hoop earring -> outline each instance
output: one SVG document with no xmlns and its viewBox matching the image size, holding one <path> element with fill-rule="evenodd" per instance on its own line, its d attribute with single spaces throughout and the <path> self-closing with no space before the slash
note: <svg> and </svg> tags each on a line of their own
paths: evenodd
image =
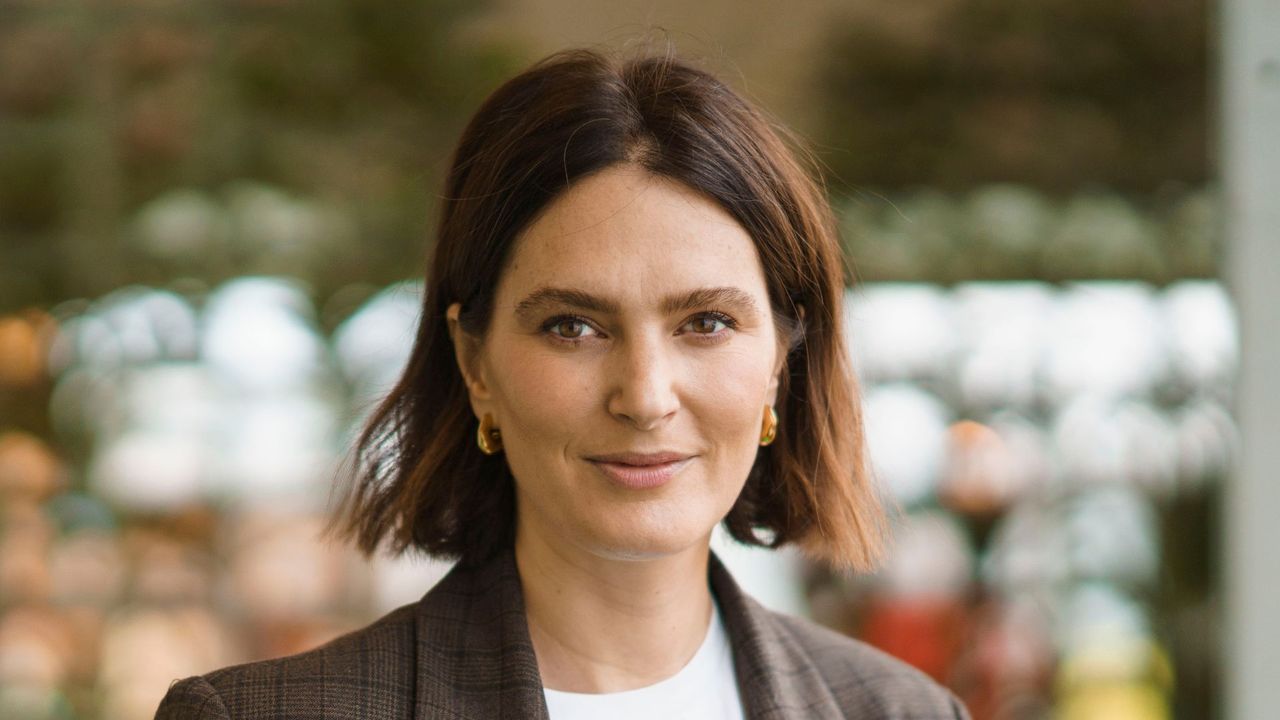
<svg viewBox="0 0 1280 720">
<path fill-rule="evenodd" d="M 776 437 L 778 424 L 778 417 L 772 405 L 766 405 L 762 424 L 762 428 L 759 442 L 760 446 L 767 446 L 771 444 Z"/>
<path fill-rule="evenodd" d="M 492 455 L 501 451 L 503 447 L 500 430 L 493 426 L 493 421 L 490 414 L 485 413 L 479 424 L 477 431 L 477 444 L 481 451 L 486 455 Z"/>
</svg>

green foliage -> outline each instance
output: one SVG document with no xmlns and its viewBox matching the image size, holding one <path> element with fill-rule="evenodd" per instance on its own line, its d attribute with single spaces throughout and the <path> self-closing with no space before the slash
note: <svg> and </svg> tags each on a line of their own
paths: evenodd
<svg viewBox="0 0 1280 720">
<path fill-rule="evenodd" d="M 105 7 L 62 4 L 0 16 L 0 40 L 10 41 L 0 57 L 6 61 L 0 80 L 0 310 L 28 304 L 49 305 L 75 294 L 94 296 L 131 283 L 163 281 L 174 272 L 208 282 L 254 271 L 297 272 L 326 294 L 355 278 L 380 285 L 420 272 L 447 156 L 463 123 L 486 94 L 524 61 L 514 49 L 466 35 L 466 23 L 488 5 L 460 0 L 315 0 L 279 3 L 254 2 L 142 7 L 118 0 Z M 260 187 L 308 207 L 324 205 L 323 217 L 343 244 L 302 262 L 277 247 L 185 258 L 151 250 L 201 244 L 185 237 L 139 240 L 140 218 L 172 196 L 209 197 L 215 207 L 245 187 Z M 259 235 L 232 228 L 231 246 L 243 248 Z"/>
<path fill-rule="evenodd" d="M 986 0 L 931 0 L 885 11 L 885 5 L 862 3 L 866 10 L 830 31 L 824 63 L 815 73 L 823 101 L 823 144 L 832 150 L 824 159 L 844 184 L 890 189 L 926 185 L 955 191 L 990 182 L 1019 182 L 1063 194 L 1094 183 L 1127 193 L 1150 193 L 1169 180 L 1202 185 L 1211 175 L 1208 145 L 1208 10 L 1203 0 Z"/>
<path fill-rule="evenodd" d="M 860 193 L 836 201 L 845 248 L 859 281 L 930 281 L 945 284 L 977 279 L 994 280 L 1038 279 L 1052 282 L 1092 279 L 1139 279 L 1161 285 L 1181 278 L 1217 276 L 1221 254 L 1220 199 L 1214 190 L 1187 190 L 1136 203 L 1114 193 L 1086 191 L 1058 200 L 1025 185 L 987 184 L 960 195 L 924 190 L 883 195 Z"/>
<path fill-rule="evenodd" d="M 57 2 L 0 15 L 0 310 L 101 295 L 134 282 L 163 287 L 178 277 L 209 285 L 246 273 L 281 273 L 303 278 L 323 302 L 354 282 L 380 286 L 422 273 L 442 175 L 462 125 L 489 91 L 528 60 L 519 49 L 483 40 L 467 27 L 488 5 L 460 0 L 329 0 L 141 5 L 115 0 L 90 6 Z M 1042 2 L 933 0 L 894 8 L 859 2 L 852 21 L 833 25 L 817 75 L 825 125 L 821 142 L 858 274 L 868 278 L 907 279 L 1114 277 L 1132 273 L 1154 281 L 1215 272 L 1217 253 L 1214 196 L 1185 189 L 1205 187 L 1210 176 L 1206 86 L 1208 41 L 1204 0 L 1046 0 Z"/>
</svg>

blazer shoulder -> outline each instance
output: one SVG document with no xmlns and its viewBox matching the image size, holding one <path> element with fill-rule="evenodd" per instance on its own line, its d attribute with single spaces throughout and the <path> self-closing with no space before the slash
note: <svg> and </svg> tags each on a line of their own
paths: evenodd
<svg viewBox="0 0 1280 720">
<path fill-rule="evenodd" d="M 785 633 L 793 639 L 809 657 L 848 717 L 875 717 L 890 720 L 969 720 L 970 716 L 962 702 L 950 691 L 916 668 L 868 644 L 805 619 L 779 613 L 771 613 Z"/>
<path fill-rule="evenodd" d="M 229 720 L 228 712 L 217 692 L 204 677 L 194 676 L 172 683 L 155 714 L 156 720 Z"/>
<path fill-rule="evenodd" d="M 415 605 L 405 605 L 367 625 L 310 650 L 289 656 L 234 665 L 173 683 L 157 711 L 156 720 L 176 720 L 180 718 L 302 718 L 408 717 L 412 708 L 414 685 L 416 638 Z"/>
</svg>

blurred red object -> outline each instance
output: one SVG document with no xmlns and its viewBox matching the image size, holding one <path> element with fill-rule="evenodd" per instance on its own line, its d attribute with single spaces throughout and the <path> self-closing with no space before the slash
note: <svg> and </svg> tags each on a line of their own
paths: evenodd
<svg viewBox="0 0 1280 720">
<path fill-rule="evenodd" d="M 951 668 L 959 652 L 969 624 L 968 611 L 959 599 L 892 596 L 871 598 L 860 633 L 863 640 L 911 664 L 940 682 L 946 683 Z"/>
</svg>

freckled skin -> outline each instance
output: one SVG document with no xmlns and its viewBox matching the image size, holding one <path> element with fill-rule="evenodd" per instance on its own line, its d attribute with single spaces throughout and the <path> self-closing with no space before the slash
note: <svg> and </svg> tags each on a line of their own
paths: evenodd
<svg viewBox="0 0 1280 720">
<path fill-rule="evenodd" d="M 711 530 L 731 508 L 757 455 L 763 406 L 774 402 L 781 361 L 761 263 L 750 235 L 713 201 L 682 185 L 624 165 L 585 178 L 550 205 L 520 237 L 498 286 L 490 330 L 475 356 L 460 355 L 477 417 L 490 412 L 501 431 L 505 456 L 516 480 L 518 543 L 531 538 L 572 555 L 586 553 L 601 559 L 648 559 L 704 551 Z M 652 452 L 671 449 L 697 457 L 662 487 L 639 490 L 613 485 L 585 456 L 615 452 Z M 532 317 L 517 316 L 515 305 L 536 289 L 549 286 L 579 290 L 617 302 L 617 315 L 564 306 L 541 309 Z M 760 311 L 755 317 L 728 307 L 698 307 L 665 315 L 659 304 L 662 297 L 703 287 L 727 287 L 748 293 Z M 707 310 L 720 310 L 737 321 L 737 327 L 701 318 Z M 548 329 L 542 324 L 565 314 L 579 317 Z"/>
</svg>

